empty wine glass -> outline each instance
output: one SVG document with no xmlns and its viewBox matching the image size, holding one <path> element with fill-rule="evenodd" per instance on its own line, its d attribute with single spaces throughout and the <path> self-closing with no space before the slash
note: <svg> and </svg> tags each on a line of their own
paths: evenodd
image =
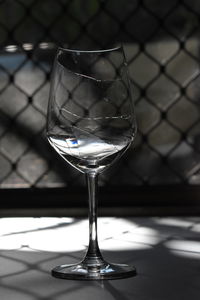
<svg viewBox="0 0 200 300">
<path fill-rule="evenodd" d="M 56 266 L 52 271 L 52 275 L 59 278 L 70 279 L 96 280 L 103 279 L 116 279 L 128 277 L 136 275 L 136 271 L 134 267 L 121 264 L 108 263 L 103 258 L 98 245 L 97 232 L 97 202 L 96 198 L 97 178 L 99 174 L 119 159 L 121 155 L 125 152 L 135 138 L 136 130 L 136 126 L 135 117 L 126 63 L 122 46 L 111 49 L 96 51 L 82 51 L 59 48 L 57 52 L 53 68 L 47 119 L 47 137 L 50 143 L 63 159 L 81 172 L 86 173 L 89 196 L 89 245 L 85 256 L 82 261 L 76 264 Z"/>
</svg>

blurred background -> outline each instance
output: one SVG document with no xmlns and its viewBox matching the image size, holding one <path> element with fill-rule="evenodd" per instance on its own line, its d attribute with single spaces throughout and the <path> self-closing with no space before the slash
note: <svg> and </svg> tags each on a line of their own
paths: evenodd
<svg viewBox="0 0 200 300">
<path fill-rule="evenodd" d="M 138 125 L 138 133 L 135 143 L 116 165 L 99 177 L 101 206 L 104 214 L 116 214 L 123 209 L 125 214 L 198 214 L 200 198 L 200 70 L 199 62 L 200 52 L 200 2 L 196 0 L 171 0 L 165 1 L 151 0 L 0 0 L 0 196 L 0 214 L 31 213 L 42 214 L 49 209 L 49 214 L 76 213 L 83 214 L 87 205 L 87 193 L 84 176 L 63 161 L 47 142 L 45 135 L 46 112 L 49 92 L 49 83 L 52 64 L 57 46 L 86 50 L 107 48 L 122 42 L 125 49 L 133 91 Z"/>
</svg>

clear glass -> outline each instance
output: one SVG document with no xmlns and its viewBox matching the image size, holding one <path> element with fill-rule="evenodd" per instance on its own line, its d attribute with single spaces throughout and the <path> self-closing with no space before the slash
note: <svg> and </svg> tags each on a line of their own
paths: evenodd
<svg viewBox="0 0 200 300">
<path fill-rule="evenodd" d="M 52 275 L 59 278 L 70 279 L 89 280 L 116 279 L 128 277 L 136 275 L 136 271 L 134 267 L 121 264 L 115 264 L 106 262 L 103 258 L 98 245 L 97 230 L 97 201 L 96 197 L 97 181 L 98 175 L 119 159 L 121 155 L 125 152 L 135 138 L 136 130 L 136 126 L 134 110 L 124 53 L 122 46 L 117 48 L 97 51 L 82 51 L 59 48 L 57 52 L 53 68 L 47 119 L 47 137 L 50 143 L 62 158 L 78 170 L 86 174 L 88 187 L 89 199 L 89 245 L 85 256 L 81 262 L 73 265 L 62 265 L 57 267 L 52 270 Z"/>
</svg>

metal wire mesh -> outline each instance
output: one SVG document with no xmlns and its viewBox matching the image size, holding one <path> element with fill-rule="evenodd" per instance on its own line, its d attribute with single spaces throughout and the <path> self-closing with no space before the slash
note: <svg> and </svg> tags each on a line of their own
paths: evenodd
<svg viewBox="0 0 200 300">
<path fill-rule="evenodd" d="M 0 188 L 33 187 L 54 187 L 79 185 L 83 184 L 83 176 L 66 164 L 49 146 L 44 135 L 46 109 L 48 98 L 50 73 L 56 45 L 85 49 L 104 48 L 119 42 L 124 43 L 134 95 L 138 124 L 138 133 L 136 143 L 114 168 L 101 176 L 100 184 L 105 185 L 109 180 L 109 185 L 154 185 L 183 183 L 200 184 L 200 122 L 199 95 L 200 81 L 199 62 L 200 4 L 198 0 L 167 1 L 149 0 L 104 1 L 98 0 L 58 0 L 31 1 L 19 0 L 11 1 L 5 0 L 0 2 L 0 171 Z"/>
</svg>

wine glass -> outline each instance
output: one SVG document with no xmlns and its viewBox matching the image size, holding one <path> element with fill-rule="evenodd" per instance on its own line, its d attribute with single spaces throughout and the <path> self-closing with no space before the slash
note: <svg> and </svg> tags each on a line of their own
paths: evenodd
<svg viewBox="0 0 200 300">
<path fill-rule="evenodd" d="M 82 261 L 76 264 L 56 266 L 52 271 L 52 275 L 59 278 L 68 279 L 91 280 L 116 279 L 128 277 L 136 275 L 136 271 L 134 267 L 121 264 L 108 263 L 103 258 L 98 245 L 97 230 L 97 202 L 96 198 L 97 180 L 98 175 L 119 159 L 121 155 L 125 152 L 135 138 L 136 130 L 136 124 L 129 80 L 127 73 L 127 67 L 123 47 L 121 46 L 111 49 L 95 51 L 83 51 L 58 48 L 52 73 L 50 93 L 47 118 L 47 137 L 49 142 L 62 158 L 78 170 L 86 175 L 88 187 L 89 201 L 89 245 L 85 256 Z"/>
</svg>

